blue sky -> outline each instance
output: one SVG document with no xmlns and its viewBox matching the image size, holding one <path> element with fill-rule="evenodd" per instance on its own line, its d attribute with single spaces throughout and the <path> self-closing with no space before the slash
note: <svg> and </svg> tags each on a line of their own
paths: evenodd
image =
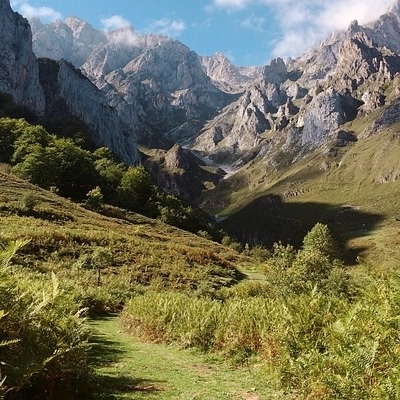
<svg viewBox="0 0 400 400">
<path fill-rule="evenodd" d="M 347 28 L 350 22 L 356 19 L 361 23 L 367 23 L 385 12 L 393 0 L 201 0 L 22 0 L 11 0 L 12 8 L 28 18 L 38 15 L 44 23 L 74 15 L 88 22 L 97 29 L 110 30 L 129 24 L 140 34 L 151 33 L 161 33 L 179 40 L 201 55 L 211 55 L 220 50 L 237 65 L 265 65 L 273 58 L 280 57 L 285 58 L 298 56 L 308 48 L 326 37 L 334 30 Z"/>
</svg>

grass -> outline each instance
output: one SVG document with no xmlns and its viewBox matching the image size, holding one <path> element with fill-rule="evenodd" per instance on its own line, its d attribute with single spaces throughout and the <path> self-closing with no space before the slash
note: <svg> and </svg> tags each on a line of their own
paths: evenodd
<svg viewBox="0 0 400 400">
<path fill-rule="evenodd" d="M 96 375 L 95 381 L 98 385 L 97 398 L 112 399 L 144 399 L 221 400 L 231 399 L 240 400 L 277 399 L 281 398 L 278 392 L 273 392 L 266 387 L 264 373 L 261 367 L 256 365 L 235 367 L 222 361 L 211 360 L 209 356 L 200 354 L 170 346 L 133 340 L 130 336 L 120 330 L 118 318 L 110 317 L 91 321 L 91 326 L 95 333 L 91 357 Z"/>
<path fill-rule="evenodd" d="M 25 239 L 31 240 L 21 251 L 17 259 L 20 264 L 32 271 L 43 274 L 53 272 L 68 285 L 79 288 L 80 292 L 76 300 L 86 306 L 97 309 L 103 307 L 116 310 L 137 290 L 147 286 L 164 287 L 175 289 L 195 289 L 200 285 L 212 288 L 231 284 L 242 277 L 237 268 L 243 258 L 233 250 L 195 235 L 134 213 L 127 213 L 120 209 L 109 207 L 104 209 L 104 215 L 97 214 L 45 190 L 41 189 L 11 175 L 0 172 L 0 236 L 6 240 Z M 26 210 L 22 200 L 28 194 L 36 199 L 32 210 Z"/>
</svg>

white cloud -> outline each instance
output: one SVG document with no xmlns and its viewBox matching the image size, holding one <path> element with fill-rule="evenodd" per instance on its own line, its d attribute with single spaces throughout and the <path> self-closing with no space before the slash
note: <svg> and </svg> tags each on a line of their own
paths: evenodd
<svg viewBox="0 0 400 400">
<path fill-rule="evenodd" d="M 373 20 L 386 11 L 392 0 L 339 0 L 328 2 L 324 0 L 305 0 L 301 3 L 294 0 L 282 0 L 282 2 L 277 1 L 274 5 L 270 5 L 275 17 L 279 22 L 282 32 L 282 38 L 274 45 L 273 54 L 276 57 L 282 57 L 295 56 L 299 55 L 311 46 L 316 44 L 328 36 L 335 30 L 346 29 L 352 20 L 358 20 L 360 24 L 364 24 Z M 268 0 L 263 0 L 266 4 L 271 2 Z"/>
<path fill-rule="evenodd" d="M 152 21 L 147 25 L 146 31 L 157 34 L 165 35 L 171 37 L 176 37 L 180 35 L 185 29 L 186 31 L 186 26 L 184 22 L 180 21 L 172 20 L 165 18 L 157 20 Z"/>
<path fill-rule="evenodd" d="M 254 1 L 251 0 L 214 0 L 212 4 L 216 7 L 223 8 L 223 7 L 230 8 L 239 8 L 237 9 L 243 8 Z"/>
<path fill-rule="evenodd" d="M 246 29 L 253 30 L 259 32 L 264 32 L 265 17 L 256 17 L 252 16 L 252 17 L 247 18 L 240 23 L 241 26 Z"/>
<path fill-rule="evenodd" d="M 243 12 L 251 10 L 251 6 L 266 6 L 264 18 L 276 21 L 280 32 L 280 37 L 275 39 L 272 52 L 274 57 L 284 57 L 300 55 L 308 48 L 322 40 L 335 30 L 347 28 L 352 20 L 357 20 L 362 25 L 377 18 L 387 10 L 393 0 L 292 0 L 212 0 L 207 10 L 212 11 L 218 8 L 224 8 L 230 11 L 235 10 Z M 248 28 L 253 24 L 253 28 L 261 27 L 256 21 L 249 18 L 244 20 L 241 25 Z"/>
<path fill-rule="evenodd" d="M 143 38 L 139 34 L 135 32 L 130 22 L 130 21 L 119 15 L 115 15 L 105 19 L 100 19 L 103 26 L 103 30 L 108 33 L 109 40 L 113 43 L 130 47 L 138 47 L 143 45 Z"/>
<path fill-rule="evenodd" d="M 132 29 L 123 29 L 119 30 L 113 31 L 108 34 L 110 42 L 121 45 L 129 47 L 139 47 L 143 46 L 145 41 L 144 38 L 139 35 Z"/>
<path fill-rule="evenodd" d="M 115 15 L 108 18 L 102 19 L 101 18 L 101 22 L 105 31 L 111 31 L 120 29 L 131 26 L 131 24 L 128 20 L 123 17 L 119 15 Z"/>
<path fill-rule="evenodd" d="M 32 6 L 28 3 L 20 0 L 15 0 L 10 3 L 12 7 L 26 18 L 29 19 L 35 18 L 39 18 L 42 22 L 47 23 L 53 22 L 57 20 L 62 20 L 62 14 L 54 9 L 50 7 L 36 7 Z"/>
</svg>

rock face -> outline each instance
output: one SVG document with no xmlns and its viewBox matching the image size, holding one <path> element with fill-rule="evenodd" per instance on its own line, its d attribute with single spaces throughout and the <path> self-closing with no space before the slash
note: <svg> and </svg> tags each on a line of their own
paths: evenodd
<svg viewBox="0 0 400 400">
<path fill-rule="evenodd" d="M 307 146 L 313 148 L 317 147 L 326 142 L 330 134 L 337 130 L 342 123 L 346 120 L 344 111 L 341 102 L 341 97 L 337 91 L 331 88 L 326 91 L 321 93 L 311 102 L 308 105 L 305 109 L 303 117 L 302 136 L 301 142 L 303 146 Z"/>
<path fill-rule="evenodd" d="M 124 122 L 134 129 L 140 142 L 150 146 L 161 147 L 169 146 L 170 131 L 175 131 L 188 123 L 192 126 L 215 116 L 216 112 L 231 101 L 231 96 L 219 89 L 205 73 L 199 56 L 181 43 L 164 36 L 154 35 L 139 36 L 131 26 L 108 33 L 98 31 L 83 21 L 71 16 L 64 22 L 59 22 L 49 25 L 43 25 L 36 23 L 33 37 L 35 53 L 39 56 L 49 57 L 57 60 L 63 58 L 70 62 L 82 71 L 108 98 L 109 104 L 116 108 Z M 180 129 L 186 140 L 188 129 Z M 181 142 L 175 134 L 174 140 Z"/>
<path fill-rule="evenodd" d="M 0 91 L 11 95 L 17 104 L 26 106 L 37 115 L 44 124 L 63 118 L 73 118 L 78 120 L 86 126 L 93 142 L 98 145 L 104 145 L 110 148 L 127 164 L 136 164 L 140 162 L 135 133 L 123 123 L 115 110 L 109 104 L 104 94 L 85 77 L 71 65 L 63 60 L 57 62 L 47 59 L 37 60 L 32 50 L 32 38 L 31 29 L 28 21 L 12 11 L 8 0 L 0 0 L 0 32 L 2 40 L 0 42 Z M 53 41 L 49 41 L 46 48 L 49 55 L 61 54 L 66 48 L 65 43 L 74 42 L 75 38 L 79 38 L 79 42 L 85 46 L 94 45 L 96 33 L 85 23 L 79 23 L 71 17 L 68 22 L 74 29 L 60 23 L 54 25 L 57 35 L 53 35 L 52 39 L 63 36 L 63 40 L 58 41 L 59 46 Z M 80 47 L 76 53 L 79 57 L 87 49 Z M 36 33 L 40 31 L 41 24 L 36 20 Z"/>
<path fill-rule="evenodd" d="M 0 52 L 1 56 L 0 61 L 0 92 L 6 93 L 12 95 L 16 103 L 26 106 L 37 114 L 42 115 L 45 107 L 43 90 L 39 82 L 37 61 L 32 50 L 32 40 L 31 30 L 27 20 L 18 14 L 12 11 L 8 0 L 0 0 Z"/>
<path fill-rule="evenodd" d="M 202 191 L 216 184 L 222 178 L 225 173 L 220 169 L 213 173 L 205 168 L 206 165 L 204 161 L 197 157 L 190 151 L 176 144 L 169 151 L 158 151 L 158 154 L 146 160 L 144 164 L 158 185 L 163 188 L 167 192 L 186 200 L 193 201 L 200 195 Z"/>
<path fill-rule="evenodd" d="M 103 93 L 98 89 L 83 75 L 70 64 L 64 60 L 58 61 L 47 59 L 40 59 L 40 81 L 44 88 L 46 97 L 46 120 L 53 123 L 70 116 L 79 120 L 86 126 L 94 143 L 99 146 L 105 146 L 113 150 L 118 157 L 127 164 L 131 165 L 138 164 L 140 157 L 137 148 L 136 136 L 120 119 L 115 109 L 109 106 Z"/>
<path fill-rule="evenodd" d="M 201 63 L 206 73 L 211 79 L 216 86 L 229 93 L 238 93 L 244 90 L 244 89 L 248 83 L 254 81 L 262 75 L 262 67 L 248 67 L 250 68 L 237 67 L 231 63 L 229 59 L 221 52 L 217 52 L 214 56 L 206 56 L 200 57 Z"/>
</svg>

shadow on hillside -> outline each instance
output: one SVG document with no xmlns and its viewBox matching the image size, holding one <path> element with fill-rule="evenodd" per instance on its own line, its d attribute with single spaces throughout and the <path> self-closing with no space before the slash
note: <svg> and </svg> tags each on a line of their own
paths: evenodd
<svg viewBox="0 0 400 400">
<path fill-rule="evenodd" d="M 362 248 L 349 248 L 348 244 L 350 240 L 368 235 L 384 217 L 378 214 L 364 212 L 356 205 L 331 205 L 323 203 L 311 202 L 304 203 L 298 202 L 285 203 L 278 195 L 267 195 L 257 199 L 238 212 L 219 224 L 221 228 L 240 242 L 270 247 L 276 242 L 290 243 L 296 247 L 300 247 L 305 234 L 310 231 L 315 224 L 319 222 L 327 225 L 344 251 L 342 259 L 348 264 L 353 264 L 359 255 L 366 249 Z"/>
<path fill-rule="evenodd" d="M 128 394 L 132 394 L 136 392 L 147 393 L 151 393 L 158 392 L 163 390 L 163 382 L 154 381 L 150 381 L 143 378 L 133 378 L 119 373 L 118 369 L 123 367 L 124 360 L 128 357 L 133 357 L 121 347 L 121 343 L 111 340 L 102 334 L 95 334 L 92 338 L 90 342 L 91 347 L 89 353 L 88 360 L 91 367 L 94 372 L 92 372 L 90 381 L 87 388 L 87 392 L 84 398 L 86 400 L 112 400 Z M 103 317 L 101 318 L 96 318 L 96 321 L 106 321 L 113 317 Z"/>
</svg>

